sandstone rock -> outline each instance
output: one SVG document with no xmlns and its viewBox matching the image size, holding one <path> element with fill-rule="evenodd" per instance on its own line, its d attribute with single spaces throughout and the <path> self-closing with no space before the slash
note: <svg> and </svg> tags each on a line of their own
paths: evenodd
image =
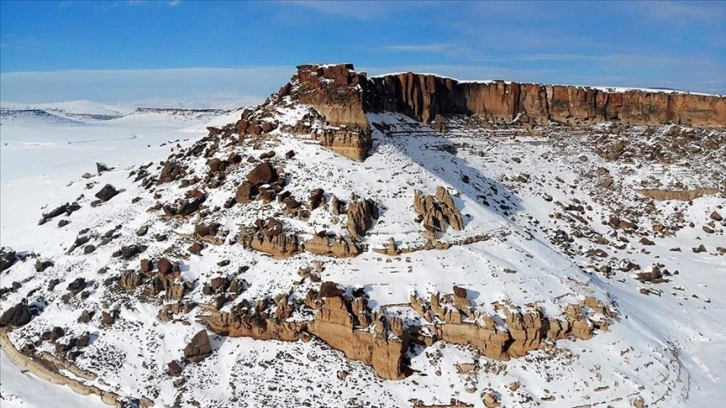
<svg viewBox="0 0 726 408">
<path fill-rule="evenodd" d="M 716 221 L 722 221 L 723 219 L 723 218 L 715 209 L 710 215 L 709 217 L 713 220 Z"/>
<path fill-rule="evenodd" d="M 361 249 L 357 247 L 355 243 L 350 238 L 346 237 L 328 236 L 323 232 L 313 236 L 310 240 L 306 241 L 301 245 L 301 249 L 318 255 L 331 256 L 338 258 L 342 258 L 355 257 L 361 253 Z"/>
<path fill-rule="evenodd" d="M 95 194 L 95 197 L 104 202 L 107 202 L 119 193 L 120 192 L 115 189 L 115 187 L 110 184 L 106 184 L 100 191 Z"/>
<path fill-rule="evenodd" d="M 289 235 L 284 234 L 282 224 L 274 218 L 269 218 L 265 221 L 258 219 L 255 223 L 255 227 L 243 227 L 236 239 L 240 242 L 244 247 L 267 253 L 277 258 L 285 258 L 293 255 L 299 250 L 297 237 L 294 233 Z"/>
<path fill-rule="evenodd" d="M 453 199 L 445 188 L 438 186 L 435 197 L 426 195 L 416 189 L 414 196 L 414 211 L 421 217 L 425 229 L 431 238 L 435 238 L 437 233 L 445 231 L 447 224 L 455 229 L 459 230 L 463 229 L 463 222 L 461 214 L 454 204 Z"/>
<path fill-rule="evenodd" d="M 378 218 L 378 208 L 376 203 L 370 199 L 357 199 L 352 201 L 348 204 L 347 211 L 347 231 L 356 239 L 360 240 L 372 226 L 373 220 Z"/>
<path fill-rule="evenodd" d="M 212 353 L 208 335 L 206 330 L 201 330 L 193 337 L 184 350 L 184 358 L 192 362 L 197 362 L 209 357 Z"/>
</svg>

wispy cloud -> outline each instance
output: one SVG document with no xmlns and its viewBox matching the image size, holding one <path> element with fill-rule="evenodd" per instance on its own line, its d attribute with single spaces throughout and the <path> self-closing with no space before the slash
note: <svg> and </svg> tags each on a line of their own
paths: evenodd
<svg viewBox="0 0 726 408">
<path fill-rule="evenodd" d="M 685 2 L 677 1 L 660 1 L 654 2 L 646 1 L 638 4 L 645 13 L 646 17 L 662 20 L 668 20 L 683 23 L 692 23 L 702 21 L 721 21 L 726 20 L 726 4 L 722 1 L 689 1 Z"/>
<path fill-rule="evenodd" d="M 393 2 L 353 1 L 292 1 L 287 4 L 289 4 L 301 7 L 321 13 L 336 16 L 364 20 L 380 16 L 394 8 L 400 6 Z"/>
</svg>

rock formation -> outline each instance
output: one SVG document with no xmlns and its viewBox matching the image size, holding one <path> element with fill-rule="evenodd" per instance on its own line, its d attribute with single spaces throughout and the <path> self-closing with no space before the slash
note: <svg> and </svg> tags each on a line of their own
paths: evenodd
<svg viewBox="0 0 726 408">
<path fill-rule="evenodd" d="M 453 79 L 424 74 L 406 73 L 370 78 L 366 96 L 366 110 L 399 112 L 428 123 L 434 120 L 436 115 L 469 114 L 479 115 L 490 121 L 510 123 L 519 117 L 522 123 L 545 125 L 552 121 L 570 125 L 584 124 L 616 120 L 628 125 L 657 125 L 669 122 L 694 126 L 718 127 L 726 125 L 726 98 L 721 96 L 702 95 L 676 92 L 663 92 L 643 90 L 632 90 L 620 91 L 576 86 L 532 84 L 500 81 L 478 82 L 460 82 Z"/>
<path fill-rule="evenodd" d="M 432 239 L 436 239 L 436 234 L 446 231 L 447 225 L 457 230 L 463 230 L 464 226 L 461 214 L 457 207 L 456 207 L 450 194 L 446 188 L 439 186 L 437 188 L 435 196 L 426 195 L 419 191 L 415 191 L 414 200 L 414 210 L 420 217 L 427 235 Z"/>
<path fill-rule="evenodd" d="M 290 234 L 284 234 L 282 224 L 274 218 L 269 218 L 265 221 L 258 219 L 253 227 L 243 227 L 237 237 L 238 242 L 244 246 L 258 251 L 267 253 L 276 258 L 285 258 L 293 255 L 299 250 L 297 237 L 294 233 Z"/>
</svg>

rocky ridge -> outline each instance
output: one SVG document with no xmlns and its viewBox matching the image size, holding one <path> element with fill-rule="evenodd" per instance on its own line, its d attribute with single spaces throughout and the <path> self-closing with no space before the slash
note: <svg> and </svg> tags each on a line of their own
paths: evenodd
<svg viewBox="0 0 726 408">
<path fill-rule="evenodd" d="M 616 309 L 599 286 L 636 281 L 641 294 L 662 296 L 661 286 L 679 279 L 670 264 L 638 265 L 630 259 L 634 248 L 647 252 L 663 239 L 688 232 L 687 217 L 679 206 L 670 214 L 655 202 L 632 208 L 619 203 L 640 202 L 634 184 L 653 188 L 648 180 L 630 179 L 627 164 L 676 162 L 679 152 L 689 152 L 688 159 L 723 156 L 722 131 L 670 126 L 656 129 L 663 146 L 649 146 L 647 161 L 632 152 L 645 149 L 639 142 L 653 129 L 626 126 L 590 127 L 580 146 L 571 147 L 573 129 L 553 126 L 541 130 L 540 139 L 558 148 L 515 157 L 523 127 L 465 115 L 434 118 L 440 133 L 400 113 L 372 114 L 366 109 L 371 82 L 348 66 L 303 66 L 290 84 L 257 108 L 244 111 L 240 120 L 223 127 L 210 127 L 206 136 L 174 149 L 164 162 L 134 166 L 123 189 L 104 182 L 97 204 L 84 197 L 41 214 L 46 221 L 57 217 L 74 218 L 70 228 L 79 228 L 67 252 L 51 262 L 35 254 L 22 256 L 4 247 L 2 269 L 23 277 L 4 290 L 2 323 L 10 329 L 10 343 L 26 356 L 52 356 L 60 367 L 74 367 L 112 377 L 122 370 L 113 337 L 134 338 L 133 350 L 153 367 L 167 367 L 163 373 L 143 366 L 150 385 L 125 393 L 146 401 L 157 398 L 162 387 L 173 388 L 178 403 L 201 377 L 208 358 L 216 362 L 230 349 L 223 336 L 288 341 L 292 351 L 305 342 L 326 344 L 352 360 L 362 361 L 384 380 L 425 381 L 415 355 L 426 355 L 434 366 L 438 350 L 456 345 L 476 350 L 477 362 L 457 364 L 467 393 L 475 393 L 487 407 L 503 397 L 534 405 L 530 390 L 483 390 L 474 383 L 483 370 L 499 370 L 497 361 L 523 360 L 522 364 L 549 364 L 564 353 L 561 340 L 610 336 L 610 329 L 624 330 Z M 574 176 L 551 176 L 533 171 L 569 148 L 578 155 Z M 174 361 L 161 361 L 151 351 L 166 345 L 158 339 L 159 327 L 181 334 L 187 345 L 173 346 Z M 505 159 L 485 177 L 477 169 L 486 167 L 488 143 L 509 143 Z M 704 213 L 703 232 L 715 237 L 724 233 L 723 208 L 716 206 Z M 455 284 L 452 294 L 422 286 L 420 270 L 436 269 L 424 278 Z M 682 190 L 721 193 L 718 172 L 704 185 L 681 184 Z M 128 226 L 118 224 L 111 211 L 121 199 L 134 217 Z M 517 195 L 533 195 L 546 213 L 525 213 Z M 720 252 L 708 242 L 687 251 L 706 260 Z M 399 292 L 414 288 L 403 303 L 386 302 L 386 291 Z M 369 160 L 359 165 L 305 143 L 315 141 L 348 158 Z M 54 310 L 73 317 L 57 325 L 46 317 Z M 561 252 L 536 250 L 539 240 L 550 243 Z M 99 336 L 83 341 L 82 329 L 98 329 Z M 98 223 L 95 213 L 105 214 L 114 226 Z M 676 391 L 681 377 L 662 380 Z M 510 263 L 498 259 L 503 250 L 517 260 Z M 588 202 L 573 192 L 581 188 L 591 194 Z M 507 294 L 478 294 L 489 286 Z M 342 137 L 320 141 L 320 132 Z M 374 173 L 374 182 L 366 182 L 362 174 Z M 143 341 L 132 334 L 139 330 L 147 337 Z M 94 269 L 96 256 L 106 266 Z M 414 276 L 398 282 L 395 274 Z M 143 320 L 151 309 L 152 324 Z M 517 166 L 524 159 L 532 167 Z M 37 273 L 27 275 L 27 264 Z"/>
</svg>

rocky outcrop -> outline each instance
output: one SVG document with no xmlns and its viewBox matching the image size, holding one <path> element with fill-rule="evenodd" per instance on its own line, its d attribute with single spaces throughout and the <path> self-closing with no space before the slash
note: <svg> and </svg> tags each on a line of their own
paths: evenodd
<svg viewBox="0 0 726 408">
<path fill-rule="evenodd" d="M 696 126 L 717 127 L 726 125 L 726 98 L 721 96 L 701 95 L 676 92 L 662 92 L 643 90 L 632 90 L 620 91 L 587 87 L 507 82 L 503 81 L 475 82 L 460 82 L 453 79 L 424 74 L 406 73 L 370 78 L 366 96 L 366 110 L 398 112 L 427 123 L 434 121 L 436 115 L 473 114 L 479 115 L 490 121 L 511 123 L 517 119 L 522 123 L 545 125 L 551 121 L 572 125 L 585 125 L 599 122 L 617 120 L 626 125 L 655 125 L 672 123 Z"/>
<path fill-rule="evenodd" d="M 524 356 L 530 351 L 538 349 L 544 339 L 558 340 L 570 336 L 585 340 L 591 338 L 595 328 L 607 329 L 609 323 L 605 321 L 593 321 L 584 313 L 583 305 L 596 311 L 608 319 L 614 315 L 595 298 L 589 297 L 580 304 L 568 305 L 565 309 L 565 319 L 547 318 L 539 308 L 523 311 L 512 305 L 499 304 L 495 305 L 504 317 L 505 326 L 496 324 L 495 317 L 478 312 L 467 298 L 465 289 L 454 287 L 454 295 L 444 296 L 432 294 L 429 301 L 419 298 L 414 294 L 411 298 L 411 306 L 428 321 L 433 324 L 434 331 L 432 338 L 418 338 L 419 342 L 430 344 L 440 339 L 454 344 L 471 345 L 477 348 L 485 355 L 493 359 L 502 360 Z"/>
<path fill-rule="evenodd" d="M 349 158 L 359 161 L 364 160 L 372 143 L 370 126 L 366 117 L 364 95 L 369 82 L 365 74 L 355 72 L 352 64 L 340 65 L 304 65 L 298 66 L 298 72 L 287 85 L 282 88 L 279 93 L 280 97 L 289 96 L 301 103 L 312 107 L 323 116 L 328 126 L 313 131 L 311 136 L 323 145 Z"/>
<path fill-rule="evenodd" d="M 416 190 L 414 194 L 414 210 L 420 217 L 427 235 L 434 240 L 438 234 L 446 231 L 447 225 L 457 230 L 463 230 L 464 226 L 462 216 L 458 208 L 456 207 L 450 194 L 446 188 L 439 186 L 437 188 L 435 196 L 425 195 L 420 191 Z"/>
<path fill-rule="evenodd" d="M 474 346 L 491 359 L 504 360 L 524 356 L 530 351 L 538 349 L 544 339 L 562 339 L 570 336 L 581 339 L 591 339 L 595 329 L 607 329 L 612 312 L 594 297 L 585 298 L 581 303 L 568 305 L 564 311 L 565 319 L 546 317 L 540 308 L 522 310 L 515 305 L 499 303 L 495 304 L 500 316 L 491 316 L 476 310 L 476 304 L 469 299 L 466 288 L 455 286 L 453 294 L 443 296 L 433 293 L 429 302 L 413 294 L 410 301 L 411 308 L 429 322 L 425 326 L 407 325 L 400 318 L 371 312 L 364 291 L 353 290 L 351 296 L 340 286 L 332 282 L 323 282 L 318 292 L 310 290 L 306 297 L 292 302 L 289 294 L 277 295 L 274 300 L 265 297 L 254 304 L 244 300 L 233 307 L 230 312 L 217 312 L 201 317 L 201 321 L 212 331 L 221 335 L 250 337 L 262 340 L 274 339 L 288 341 L 306 340 L 311 334 L 345 354 L 347 358 L 361 361 L 370 366 L 384 379 L 399 379 L 405 376 L 404 358 L 411 342 L 429 346 L 440 340 L 456 344 Z M 314 310 L 314 318 L 305 320 L 290 319 L 295 309 L 307 316 Z M 593 312 L 598 314 L 600 320 L 594 321 Z"/>
<path fill-rule="evenodd" d="M 347 229 L 353 238 L 360 240 L 372 226 L 374 219 L 378 219 L 379 214 L 377 205 L 372 199 L 359 199 L 351 200 L 347 207 Z"/>
<path fill-rule="evenodd" d="M 298 239 L 295 233 L 288 234 L 284 234 L 282 225 L 276 218 L 269 218 L 265 221 L 260 219 L 256 220 L 255 225 L 251 227 L 243 227 L 237 237 L 237 241 L 245 247 L 250 248 L 257 251 L 264 252 L 276 258 L 286 258 L 291 256 L 298 252 Z"/>
<path fill-rule="evenodd" d="M 324 231 L 315 235 L 309 240 L 305 241 L 301 246 L 302 250 L 318 255 L 329 256 L 340 258 L 354 257 L 360 254 L 363 251 L 348 237 L 328 236 Z"/>
<path fill-rule="evenodd" d="M 401 379 L 404 375 L 402 362 L 409 344 L 401 320 L 389 322 L 383 317 L 372 316 L 365 298 L 361 296 L 345 297 L 342 290 L 332 282 L 324 282 L 319 292 L 310 291 L 304 301 L 306 306 L 316 311 L 314 320 L 298 321 L 287 321 L 293 310 L 286 295 L 281 296 L 273 303 L 263 300 L 258 301 L 254 307 L 245 301 L 228 313 L 216 313 L 201 319 L 209 329 L 219 334 L 234 336 L 242 336 L 265 340 L 272 339 L 287 341 L 296 341 L 314 335 L 332 347 L 343 352 L 347 358 L 361 361 L 371 366 L 383 379 Z"/>
<path fill-rule="evenodd" d="M 719 194 L 719 190 L 715 189 L 704 189 L 682 190 L 673 190 L 651 189 L 638 189 L 637 192 L 649 198 L 659 201 L 671 200 L 684 201 L 688 201 L 707 195 Z"/>
</svg>

